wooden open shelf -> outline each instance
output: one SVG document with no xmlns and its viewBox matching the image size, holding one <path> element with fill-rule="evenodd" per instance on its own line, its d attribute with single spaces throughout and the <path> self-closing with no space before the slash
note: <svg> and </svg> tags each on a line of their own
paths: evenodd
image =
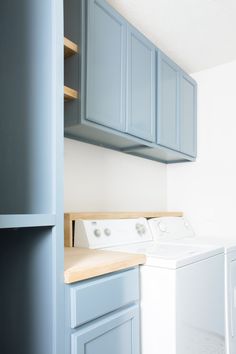
<svg viewBox="0 0 236 354">
<path fill-rule="evenodd" d="M 75 90 L 66 86 L 64 86 L 64 100 L 66 101 L 70 100 L 74 100 L 78 98 L 79 96 L 78 92 Z"/>
<path fill-rule="evenodd" d="M 79 49 L 78 45 L 65 37 L 64 38 L 64 58 L 70 57 L 71 56 L 77 53 L 79 53 Z"/>
</svg>

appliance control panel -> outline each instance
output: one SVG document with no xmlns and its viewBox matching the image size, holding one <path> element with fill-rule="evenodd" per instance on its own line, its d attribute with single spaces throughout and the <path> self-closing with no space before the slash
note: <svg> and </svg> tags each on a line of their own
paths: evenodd
<svg viewBox="0 0 236 354">
<path fill-rule="evenodd" d="M 161 217 L 159 218 L 153 218 L 148 220 L 149 225 L 155 241 L 167 241 L 182 240 L 180 239 L 195 237 L 195 234 L 192 227 L 188 221 L 183 217 Z"/>
<path fill-rule="evenodd" d="M 77 247 L 89 248 L 93 249 L 100 248 L 113 247 L 128 244 L 144 242 L 148 241 L 152 241 L 153 238 L 147 220 L 144 218 L 137 218 L 135 219 L 128 219 L 96 220 L 79 220 L 75 221 L 74 234 L 74 246 Z"/>
</svg>

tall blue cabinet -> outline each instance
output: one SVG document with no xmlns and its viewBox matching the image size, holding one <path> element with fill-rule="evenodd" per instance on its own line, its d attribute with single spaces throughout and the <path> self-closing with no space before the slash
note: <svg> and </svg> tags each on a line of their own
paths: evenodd
<svg viewBox="0 0 236 354">
<path fill-rule="evenodd" d="M 1 165 L 0 182 L 0 269 L 1 281 L 0 304 L 1 321 L 0 326 L 0 354 L 14 353 L 25 354 L 63 354 L 64 336 L 63 253 L 63 182 L 62 178 L 63 172 L 63 2 L 59 0 L 13 0 L 0 2 L 0 27 L 1 33 L 0 50 L 1 94 L 0 117 L 0 161 Z"/>
</svg>

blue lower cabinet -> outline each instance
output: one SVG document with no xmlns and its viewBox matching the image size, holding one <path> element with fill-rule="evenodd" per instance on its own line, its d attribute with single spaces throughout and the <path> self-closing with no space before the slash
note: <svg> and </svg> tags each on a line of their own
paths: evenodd
<svg viewBox="0 0 236 354">
<path fill-rule="evenodd" d="M 70 286 L 70 294 L 71 328 L 75 328 L 118 309 L 128 305 L 139 301 L 139 272 L 137 267 L 126 271 L 119 272 L 104 276 L 80 282 Z"/>
<path fill-rule="evenodd" d="M 74 354 L 140 354 L 139 337 L 139 309 L 138 305 L 134 305 L 126 309 L 119 311 L 116 313 L 96 321 L 90 325 L 88 325 L 71 335 L 71 353 Z"/>
<path fill-rule="evenodd" d="M 66 343 L 65 354 L 140 354 L 140 337 L 139 314 L 140 310 L 139 305 L 140 294 L 139 283 L 139 268 L 135 267 L 126 270 L 113 273 L 68 285 L 67 284 L 65 289 L 66 295 L 66 310 L 65 314 L 66 322 L 66 326 L 65 330 L 66 336 Z"/>
</svg>

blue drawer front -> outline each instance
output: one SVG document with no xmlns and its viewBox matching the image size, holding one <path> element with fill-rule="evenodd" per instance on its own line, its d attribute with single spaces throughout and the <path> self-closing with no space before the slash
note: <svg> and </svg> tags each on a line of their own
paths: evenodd
<svg viewBox="0 0 236 354">
<path fill-rule="evenodd" d="M 71 336 L 71 342 L 72 354 L 140 354 L 139 333 L 139 308 L 137 304 L 124 310 L 119 311 L 100 320 L 94 322 L 90 325 L 86 325 L 83 329 L 79 330 Z"/>
<path fill-rule="evenodd" d="M 139 300 L 139 270 L 137 268 L 122 272 L 82 282 L 71 287 L 70 291 L 71 311 L 71 327 L 74 328 L 120 308 L 135 301 Z"/>
</svg>

